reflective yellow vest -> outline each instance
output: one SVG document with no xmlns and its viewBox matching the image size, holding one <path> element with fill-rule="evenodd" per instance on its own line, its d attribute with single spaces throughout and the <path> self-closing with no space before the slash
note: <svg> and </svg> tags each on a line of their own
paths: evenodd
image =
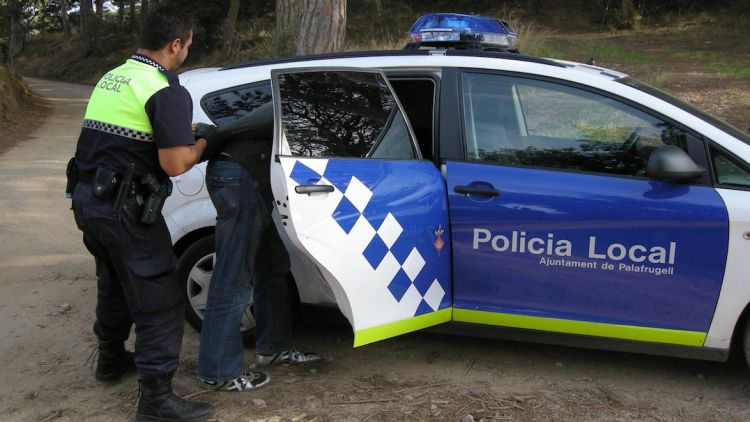
<svg viewBox="0 0 750 422">
<path fill-rule="evenodd" d="M 150 97 L 160 90 L 169 86 L 169 82 L 165 74 L 155 67 L 129 58 L 124 64 L 106 73 L 95 86 L 85 114 L 86 125 L 100 123 L 106 126 L 106 131 L 129 137 L 146 137 L 140 140 L 152 140 L 152 129 L 150 121 L 146 113 L 145 106 Z M 135 133 L 116 133 L 120 130 L 131 131 Z M 103 127 L 95 127 L 101 131 Z"/>
</svg>

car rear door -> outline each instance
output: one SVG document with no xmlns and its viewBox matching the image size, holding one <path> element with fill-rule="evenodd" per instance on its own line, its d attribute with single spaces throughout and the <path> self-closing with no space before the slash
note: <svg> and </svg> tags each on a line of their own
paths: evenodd
<svg viewBox="0 0 750 422">
<path fill-rule="evenodd" d="M 651 179 L 645 176 L 646 161 L 653 150 L 665 145 L 677 146 L 705 165 L 705 147 L 700 138 L 670 122 L 614 97 L 557 81 L 526 76 L 465 71 L 461 77 L 464 159 L 446 162 L 454 248 L 454 320 L 459 321 L 566 333 L 702 347 L 715 310 L 727 257 L 728 217 L 724 203 L 706 178 L 688 183 L 674 183 Z"/>
<path fill-rule="evenodd" d="M 349 319 L 354 331 L 354 345 L 358 346 L 451 320 L 451 254 L 446 187 L 441 174 L 432 162 L 423 160 L 409 124 L 384 74 L 375 70 L 347 69 L 295 69 L 272 71 L 272 79 L 275 108 L 275 159 L 272 165 L 272 183 L 277 206 L 282 216 L 284 227 L 298 253 L 304 254 L 313 261 L 332 289 L 342 313 Z"/>
</svg>

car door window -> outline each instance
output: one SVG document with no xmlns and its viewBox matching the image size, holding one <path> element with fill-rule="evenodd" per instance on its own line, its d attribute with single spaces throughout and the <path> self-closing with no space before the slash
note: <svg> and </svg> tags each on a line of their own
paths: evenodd
<svg viewBox="0 0 750 422">
<path fill-rule="evenodd" d="M 283 132 L 292 155 L 310 157 L 342 157 L 408 159 L 416 158 L 417 154 L 404 117 L 384 78 L 379 74 L 350 71 L 303 72 L 280 75 L 279 84 L 281 95 L 281 119 Z"/>
<path fill-rule="evenodd" d="M 731 187 L 737 187 L 750 188 L 750 170 L 745 166 L 738 164 L 738 162 L 726 154 L 713 147 L 711 153 L 715 176 L 717 183 L 724 186 Z"/>
<path fill-rule="evenodd" d="M 212 93 L 205 96 L 201 101 L 201 106 L 206 113 L 217 126 L 221 126 L 225 124 L 238 119 L 248 114 L 262 105 L 270 102 L 272 98 L 270 81 L 264 81 L 264 82 L 253 84 L 234 87 L 230 89 Z"/>
<path fill-rule="evenodd" d="M 464 73 L 463 78 L 463 103 L 465 136 L 468 159 L 503 164 L 557 168 L 569 170 L 635 176 L 644 176 L 647 161 L 651 151 L 663 145 L 675 145 L 687 151 L 687 134 L 672 125 L 633 107 L 602 95 L 562 84 L 532 79 L 499 75 Z"/>
</svg>

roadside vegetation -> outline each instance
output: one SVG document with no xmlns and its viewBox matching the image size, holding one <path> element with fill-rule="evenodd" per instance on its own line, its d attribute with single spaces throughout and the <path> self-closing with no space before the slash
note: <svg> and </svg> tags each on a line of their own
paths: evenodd
<svg viewBox="0 0 750 422">
<path fill-rule="evenodd" d="M 499 17 L 510 22 L 520 35 L 520 51 L 525 54 L 596 64 L 624 72 L 697 105 L 744 129 L 750 120 L 750 44 L 746 41 L 750 35 L 750 3 L 743 1 L 673 0 L 654 2 L 643 0 L 518 0 L 512 1 L 468 0 L 438 0 L 430 2 L 405 0 L 329 0 L 329 3 L 345 4 L 346 33 L 340 50 L 348 51 L 401 49 L 406 42 L 406 32 L 419 15 L 436 11 L 468 13 Z M 118 64 L 136 49 L 138 14 L 145 3 L 151 7 L 158 1 L 147 1 L 110 2 L 124 7 L 104 13 L 84 34 L 80 29 L 80 16 L 70 13 L 70 36 L 66 35 L 60 22 L 52 16 L 42 19 L 40 14 L 26 18 L 28 29 L 23 48 L 15 57 L 16 68 L 24 75 L 93 84 L 105 70 Z M 190 7 L 198 16 L 198 26 L 186 69 L 209 66 L 219 66 L 256 59 L 295 55 L 296 41 L 288 26 L 280 25 L 280 6 L 292 4 L 300 0 L 227 0 L 216 2 L 200 2 L 193 0 L 160 0 Z M 226 26 L 234 4 L 239 5 L 234 22 Z M 45 0 L 34 4 L 59 4 L 61 0 Z"/>
<path fill-rule="evenodd" d="M 31 93 L 28 87 L 19 76 L 14 69 L 6 65 L 0 64 L 0 154 L 15 143 L 17 139 L 25 135 L 29 129 L 42 119 L 44 103 L 42 100 Z"/>
</svg>

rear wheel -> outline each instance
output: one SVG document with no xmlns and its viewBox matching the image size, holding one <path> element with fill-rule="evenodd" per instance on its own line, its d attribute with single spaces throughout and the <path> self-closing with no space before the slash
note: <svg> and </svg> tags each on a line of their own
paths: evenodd
<svg viewBox="0 0 750 422">
<path fill-rule="evenodd" d="M 213 234 L 199 239 L 187 248 L 179 258 L 176 271 L 184 292 L 186 300 L 186 319 L 193 328 L 200 332 L 202 327 L 203 317 L 206 306 L 207 296 L 214 264 L 215 254 L 215 239 Z M 252 294 L 242 317 L 240 329 L 244 340 L 249 341 L 254 340 L 255 319 L 253 314 L 252 299 Z"/>
</svg>

